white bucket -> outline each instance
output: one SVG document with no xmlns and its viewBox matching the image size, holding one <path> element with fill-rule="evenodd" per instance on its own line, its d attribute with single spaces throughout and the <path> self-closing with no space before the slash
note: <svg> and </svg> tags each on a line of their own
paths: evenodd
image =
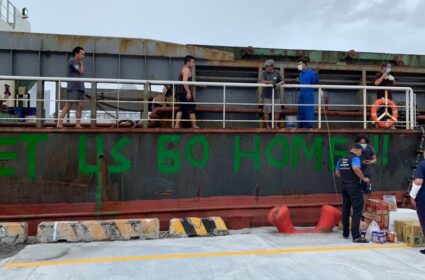
<svg viewBox="0 0 425 280">
<path fill-rule="evenodd" d="M 30 123 L 35 123 L 36 121 L 36 116 L 34 115 L 29 115 L 25 116 L 25 122 Z"/>
<path fill-rule="evenodd" d="M 293 115 L 289 115 L 285 117 L 286 127 L 287 128 L 297 128 L 298 126 L 297 120 L 297 116 Z"/>
</svg>

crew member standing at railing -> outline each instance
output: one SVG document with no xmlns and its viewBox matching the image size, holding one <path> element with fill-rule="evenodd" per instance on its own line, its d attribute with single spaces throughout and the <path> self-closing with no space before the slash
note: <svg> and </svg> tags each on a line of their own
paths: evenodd
<svg viewBox="0 0 425 280">
<path fill-rule="evenodd" d="M 300 128 L 313 128 L 314 112 L 314 106 L 315 102 L 314 99 L 314 93 L 316 91 L 312 88 L 301 88 L 299 93 L 298 121 L 299 121 L 298 126 Z M 300 85 L 314 85 L 319 83 L 319 77 L 311 68 L 307 67 L 307 58 L 300 58 L 298 61 L 298 70 L 300 71 L 299 80 Z"/>
<path fill-rule="evenodd" d="M 1 102 L 1 111 L 6 112 L 8 112 L 8 103 L 7 105 L 8 100 L 10 97 L 11 96 L 10 87 L 8 84 L 6 84 L 4 85 L 5 89 L 2 101 Z"/>
<path fill-rule="evenodd" d="M 77 103 L 76 118 L 76 128 L 81 128 L 81 119 L 83 107 L 83 101 L 85 97 L 85 91 L 84 82 L 78 81 L 68 81 L 67 84 L 67 92 L 66 97 L 67 101 L 58 119 L 57 128 L 63 128 L 63 120 L 65 116 L 69 111 L 73 103 Z M 84 69 L 83 60 L 85 56 L 85 52 L 82 47 L 76 46 L 72 52 L 73 56 L 68 62 L 68 77 L 73 78 L 81 78 L 84 73 Z"/>
<path fill-rule="evenodd" d="M 392 70 L 392 64 L 390 63 L 382 63 L 381 66 L 381 71 L 379 72 L 375 75 L 374 84 L 377 86 L 387 87 L 391 87 L 394 86 L 395 82 L 395 77 L 391 74 Z M 387 98 L 392 101 L 392 92 L 391 90 L 387 90 L 381 89 L 383 90 L 377 90 L 377 99 L 384 98 L 385 96 L 385 91 L 387 91 Z M 379 118 L 384 112 L 386 108 L 383 107 L 379 108 L 377 113 Z M 388 111 L 388 113 L 392 114 L 392 110 L 389 106 Z M 385 117 L 381 120 L 387 120 L 387 117 Z"/>
<path fill-rule="evenodd" d="M 392 64 L 390 63 L 385 63 L 381 64 L 381 71 L 377 73 L 374 80 L 374 84 L 377 86 L 389 87 L 394 86 L 395 82 L 395 78 L 392 74 L 391 76 L 392 68 Z M 377 90 L 377 99 L 383 98 L 385 95 L 385 90 Z M 392 99 L 392 94 L 391 90 L 387 90 L 387 97 L 388 99 Z"/>
<path fill-rule="evenodd" d="M 194 103 L 193 90 L 193 86 L 189 86 L 187 83 L 183 85 L 178 85 L 176 93 L 177 93 L 177 99 L 179 103 L 178 108 L 176 116 L 176 124 L 175 128 L 181 128 L 181 122 L 182 116 L 185 117 L 189 116 L 191 122 L 192 128 L 199 128 L 196 123 L 196 119 L 195 112 L 196 107 Z M 188 82 L 192 81 L 192 75 L 191 71 L 195 64 L 195 60 L 193 56 L 188 55 L 184 59 L 184 65 L 180 72 L 178 79 L 180 81 Z"/>
<path fill-rule="evenodd" d="M 274 69 L 274 61 L 270 59 L 264 62 L 265 71 L 263 71 L 260 82 L 266 84 L 270 84 L 274 88 L 268 87 L 263 88 L 262 96 L 263 102 L 263 107 L 264 121 L 267 129 L 271 127 L 270 120 L 270 115 L 272 112 L 272 105 L 273 91 L 274 93 L 274 104 L 279 104 L 274 106 L 274 120 L 278 122 L 281 111 L 279 86 L 283 84 L 284 82 L 281 75 L 279 71 Z"/>
</svg>

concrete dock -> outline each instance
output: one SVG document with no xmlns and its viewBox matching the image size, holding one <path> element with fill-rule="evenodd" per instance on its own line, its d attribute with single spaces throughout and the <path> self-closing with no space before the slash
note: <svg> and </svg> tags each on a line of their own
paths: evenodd
<svg viewBox="0 0 425 280">
<path fill-rule="evenodd" d="M 284 235 L 277 232 L 275 228 L 269 227 L 236 231 L 227 236 L 187 238 L 167 238 L 156 240 L 140 240 L 105 242 L 37 244 L 27 246 L 14 256 L 0 260 L 0 279 L 168 279 L 296 279 L 425 279 L 425 255 L 419 253 L 419 248 L 407 247 L 404 243 L 366 244 L 355 244 L 350 240 L 343 239 L 338 231 L 320 234 Z"/>
</svg>

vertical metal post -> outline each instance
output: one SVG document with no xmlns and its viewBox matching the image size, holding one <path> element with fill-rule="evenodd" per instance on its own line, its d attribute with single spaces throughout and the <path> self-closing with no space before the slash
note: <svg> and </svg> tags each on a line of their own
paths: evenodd
<svg viewBox="0 0 425 280">
<path fill-rule="evenodd" d="M 274 126 L 274 110 L 275 112 L 274 107 L 275 99 L 274 97 L 275 93 L 275 89 L 276 88 L 272 87 L 272 103 L 271 118 L 271 127 L 273 130 Z"/>
<path fill-rule="evenodd" d="M 197 73 L 197 68 L 196 64 L 195 64 L 192 70 L 192 81 L 196 81 L 197 77 L 196 75 Z M 198 87 L 194 86 L 192 88 L 192 95 L 195 103 L 196 105 L 197 95 L 197 88 Z M 190 86 L 189 84 L 188 86 Z"/>
<path fill-rule="evenodd" d="M 320 86 L 318 93 L 318 128 L 321 129 L 322 127 L 322 113 L 321 115 L 322 108 L 322 104 L 321 100 L 323 95 L 323 91 L 321 87 Z"/>
<path fill-rule="evenodd" d="M 226 87 L 224 84 L 223 89 L 223 122 L 222 127 L 225 128 L 226 128 Z"/>
<path fill-rule="evenodd" d="M 367 90 L 365 86 L 363 89 L 363 128 L 366 129 L 367 129 Z"/>
<path fill-rule="evenodd" d="M 149 103 L 148 105 L 149 97 L 148 99 L 149 93 L 149 84 L 147 81 L 144 85 L 144 89 L 143 104 L 142 118 L 143 122 L 143 127 L 146 128 L 148 127 L 148 119 L 149 115 L 148 108 Z"/>
<path fill-rule="evenodd" d="M 367 74 L 365 69 L 362 69 L 362 79 L 363 93 L 362 101 L 363 105 L 363 128 L 366 129 L 367 129 L 367 87 L 366 89 L 367 83 Z"/>
<path fill-rule="evenodd" d="M 61 88 L 61 81 L 57 81 L 56 84 L 56 90 L 55 95 L 56 104 L 55 108 L 56 108 L 54 117 L 55 117 L 56 122 L 58 120 L 60 113 L 60 102 L 61 96 L 60 98 Z"/>
<path fill-rule="evenodd" d="M 97 82 L 93 82 L 91 83 L 92 93 L 90 101 L 91 109 L 90 120 L 91 126 L 92 128 L 96 127 L 97 119 Z"/>
<path fill-rule="evenodd" d="M 405 114 L 406 130 L 410 129 L 411 125 L 410 124 L 409 118 L 410 120 L 410 109 L 409 111 L 410 103 L 410 94 L 409 90 L 406 90 L 405 93 Z"/>
<path fill-rule="evenodd" d="M 258 102 L 264 101 L 263 98 L 263 92 L 264 88 L 261 86 L 259 87 L 257 87 L 257 107 L 259 107 L 258 104 Z M 263 68 L 261 65 L 258 69 L 258 79 L 256 80 L 261 81 L 262 79 L 262 74 Z M 264 121 L 264 113 L 263 116 L 263 122 L 260 120 L 258 120 L 259 124 L 259 127 L 263 127 Z M 262 103 L 261 105 L 263 105 Z"/>
<path fill-rule="evenodd" d="M 416 126 L 416 96 L 412 89 L 411 90 L 411 101 L 410 99 L 411 105 L 411 127 L 413 130 Z"/>
<path fill-rule="evenodd" d="M 120 118 L 120 82 L 118 82 L 117 86 L 118 86 L 117 97 L 117 101 L 116 118 L 116 125 L 118 126 Z"/>
<path fill-rule="evenodd" d="M 282 104 L 281 106 L 285 103 L 284 94 L 285 89 L 281 84 L 279 87 L 279 92 L 280 94 L 279 99 L 281 104 Z M 285 78 L 285 69 L 283 65 L 281 65 L 280 68 L 280 73 L 283 80 L 284 82 Z"/>
<path fill-rule="evenodd" d="M 171 119 L 172 123 L 171 127 L 174 128 L 175 128 L 175 84 L 172 84 L 172 105 L 171 103 L 172 107 L 172 115 Z"/>
<path fill-rule="evenodd" d="M 37 85 L 36 104 L 36 128 L 40 128 L 43 127 L 44 119 L 44 81 L 39 80 L 38 82 L 37 80 Z"/>
</svg>

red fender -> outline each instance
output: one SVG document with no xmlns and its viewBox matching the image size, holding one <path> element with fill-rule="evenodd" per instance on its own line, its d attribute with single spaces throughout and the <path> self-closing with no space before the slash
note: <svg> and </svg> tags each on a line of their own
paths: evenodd
<svg viewBox="0 0 425 280">
<path fill-rule="evenodd" d="M 289 214 L 289 210 L 287 206 L 283 206 L 279 207 L 276 207 L 271 210 L 268 214 L 268 221 L 277 227 L 278 231 L 282 233 L 295 233 L 296 231 L 293 225 Z"/>
<path fill-rule="evenodd" d="M 284 205 L 279 207 L 275 207 L 269 211 L 268 216 L 268 221 L 272 224 L 277 228 L 279 232 L 284 233 L 312 233 L 331 232 L 334 227 L 338 224 L 342 217 L 342 213 L 336 208 L 332 206 L 328 205 L 322 206 L 321 211 L 320 218 L 315 228 L 313 229 L 307 229 L 299 230 L 295 229 L 293 225 L 290 217 L 289 210 L 287 206 Z"/>
<path fill-rule="evenodd" d="M 331 232 L 334 226 L 337 225 L 342 218 L 342 213 L 336 208 L 332 206 L 328 205 L 324 205 L 321 209 L 321 213 L 320 218 L 315 229 L 316 232 Z"/>
</svg>

